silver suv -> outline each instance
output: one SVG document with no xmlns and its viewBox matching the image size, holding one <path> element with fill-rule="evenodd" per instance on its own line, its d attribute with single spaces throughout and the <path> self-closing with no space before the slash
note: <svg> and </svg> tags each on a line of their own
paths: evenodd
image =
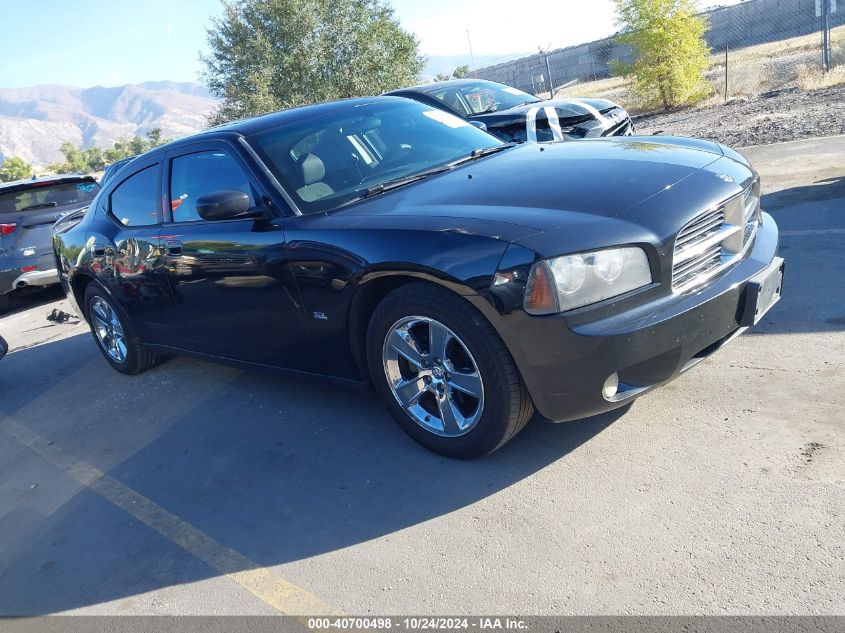
<svg viewBox="0 0 845 633">
<path fill-rule="evenodd" d="M 98 182 L 90 176 L 70 175 L 58 175 L 0 184 L 0 314 L 7 309 L 10 293 L 34 286 L 45 286 L 59 282 L 52 249 L 52 226 L 57 220 L 88 206 L 99 190 Z"/>
</svg>

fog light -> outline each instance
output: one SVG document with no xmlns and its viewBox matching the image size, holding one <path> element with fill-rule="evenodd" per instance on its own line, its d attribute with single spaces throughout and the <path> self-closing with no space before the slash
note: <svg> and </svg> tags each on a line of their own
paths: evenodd
<svg viewBox="0 0 845 633">
<path fill-rule="evenodd" d="M 617 373 L 612 373 L 606 380 L 604 384 L 602 389 L 602 393 L 605 398 L 609 400 L 615 396 L 618 390 L 619 384 L 619 379 Z"/>
</svg>

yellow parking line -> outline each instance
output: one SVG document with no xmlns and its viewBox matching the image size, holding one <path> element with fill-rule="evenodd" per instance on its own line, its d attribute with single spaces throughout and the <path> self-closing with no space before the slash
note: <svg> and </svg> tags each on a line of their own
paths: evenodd
<svg viewBox="0 0 845 633">
<path fill-rule="evenodd" d="M 235 582 L 280 613 L 289 615 L 342 614 L 306 590 L 287 581 L 234 550 L 219 543 L 210 536 L 92 465 L 77 460 L 56 445 L 11 418 L 0 419 L 0 428 L 5 433 L 83 485 L 118 507 Z"/>
</svg>

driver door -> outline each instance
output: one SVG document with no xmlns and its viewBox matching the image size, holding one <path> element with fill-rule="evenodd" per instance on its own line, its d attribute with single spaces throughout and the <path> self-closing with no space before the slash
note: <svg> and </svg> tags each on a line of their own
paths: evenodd
<svg viewBox="0 0 845 633">
<path fill-rule="evenodd" d="M 298 307 L 297 292 L 289 271 L 287 247 L 280 219 L 273 217 L 266 205 L 267 198 L 258 181 L 234 146 L 219 140 L 180 148 L 167 155 L 163 185 L 168 217 L 162 227 L 160 240 L 175 305 L 172 346 L 190 351 L 271 366 L 316 372 L 320 369 L 309 352 L 309 336 Z M 226 189 L 244 192 L 249 196 L 251 208 L 259 217 L 205 220 L 197 213 L 197 199 Z"/>
</svg>

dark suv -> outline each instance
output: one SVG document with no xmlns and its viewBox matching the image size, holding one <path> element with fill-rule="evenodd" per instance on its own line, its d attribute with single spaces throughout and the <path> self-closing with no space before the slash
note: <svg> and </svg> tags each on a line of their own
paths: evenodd
<svg viewBox="0 0 845 633">
<path fill-rule="evenodd" d="M 43 286 L 59 283 L 52 248 L 52 237 L 51 228 L 56 221 L 71 213 L 87 207 L 99 190 L 99 185 L 93 177 L 74 175 L 58 175 L 0 184 L 0 312 L 7 310 L 10 292 L 33 286 Z"/>
</svg>

